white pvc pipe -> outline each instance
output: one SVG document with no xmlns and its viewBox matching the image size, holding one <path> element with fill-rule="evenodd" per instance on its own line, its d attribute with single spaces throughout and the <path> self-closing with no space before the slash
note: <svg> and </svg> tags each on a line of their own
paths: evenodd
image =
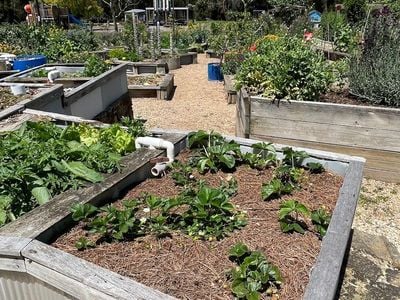
<svg viewBox="0 0 400 300">
<path fill-rule="evenodd" d="M 155 176 L 159 176 L 165 171 L 166 167 L 174 161 L 175 157 L 175 153 L 174 144 L 168 141 L 159 138 L 149 137 L 138 137 L 135 141 L 135 145 L 137 149 L 141 148 L 144 146 L 146 146 L 150 148 L 162 149 L 166 149 L 167 153 L 167 156 L 169 160 L 167 163 L 157 163 L 151 170 L 152 175 Z"/>
</svg>

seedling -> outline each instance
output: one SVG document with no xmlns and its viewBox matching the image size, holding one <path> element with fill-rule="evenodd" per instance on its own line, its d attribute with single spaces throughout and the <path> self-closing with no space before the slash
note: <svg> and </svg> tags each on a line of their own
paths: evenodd
<svg viewBox="0 0 400 300">
<path fill-rule="evenodd" d="M 281 196 L 282 195 L 289 194 L 294 190 L 294 186 L 290 183 L 284 183 L 279 179 L 275 178 L 268 183 L 267 184 L 263 184 L 261 192 L 263 200 L 269 200 L 277 198 Z"/>
</svg>

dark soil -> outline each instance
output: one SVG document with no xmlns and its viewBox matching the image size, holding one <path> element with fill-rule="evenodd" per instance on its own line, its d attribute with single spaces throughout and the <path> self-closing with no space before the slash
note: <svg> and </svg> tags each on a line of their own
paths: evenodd
<svg viewBox="0 0 400 300">
<path fill-rule="evenodd" d="M 228 259 L 228 251 L 235 244 L 240 241 L 248 245 L 250 249 L 263 251 L 269 261 L 278 266 L 284 278 L 284 282 L 279 292 L 279 299 L 301 299 L 309 279 L 310 270 L 317 258 L 321 244 L 311 225 L 308 221 L 309 231 L 302 235 L 297 233 L 289 234 L 281 232 L 277 216 L 280 202 L 289 199 L 295 199 L 303 203 L 311 210 L 324 206 L 330 213 L 334 209 L 342 181 L 341 177 L 327 172 L 316 175 L 306 172 L 302 181 L 302 188 L 289 196 L 285 196 L 280 199 L 267 202 L 261 199 L 261 185 L 272 178 L 272 169 L 261 172 L 251 169 L 247 166 L 240 166 L 232 175 L 221 172 L 215 174 L 197 175 L 213 186 L 219 185 L 221 181 L 226 181 L 229 176 L 234 176 L 238 182 L 238 193 L 232 200 L 239 210 L 247 211 L 249 219 L 248 225 L 242 229 L 219 241 L 207 241 L 195 240 L 179 232 L 173 232 L 171 237 L 162 239 L 150 235 L 135 240 L 109 244 L 104 242 L 93 249 L 78 252 L 74 245 L 79 238 L 85 235 L 82 225 L 78 225 L 57 239 L 52 245 L 67 252 L 125 276 L 130 277 L 144 284 L 181 299 L 233 299 L 225 273 L 235 265 Z M 167 176 L 160 179 L 148 179 L 125 194 L 124 200 L 136 197 L 146 192 L 165 197 L 177 195 L 180 191 L 168 173 Z"/>
<path fill-rule="evenodd" d="M 341 104 L 345 104 L 363 106 L 384 107 L 390 107 L 390 106 L 372 103 L 364 99 L 357 97 L 353 95 L 347 90 L 343 90 L 342 92 L 329 92 L 320 96 L 320 102 L 332 103 Z"/>
<path fill-rule="evenodd" d="M 0 87 L 0 110 L 6 109 L 7 108 L 25 99 L 30 97 L 35 92 L 31 91 L 28 91 L 28 93 L 24 95 L 18 96 L 13 95 L 10 88 L 8 87 Z"/>
<path fill-rule="evenodd" d="M 128 85 L 136 85 L 155 86 L 159 86 L 163 81 L 165 76 L 164 75 L 156 74 L 149 74 L 147 75 L 136 75 L 128 76 Z"/>
</svg>

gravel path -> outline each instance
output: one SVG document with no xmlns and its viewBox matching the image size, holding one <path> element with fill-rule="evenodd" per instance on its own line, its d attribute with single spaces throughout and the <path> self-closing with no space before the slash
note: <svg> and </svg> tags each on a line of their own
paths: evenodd
<svg viewBox="0 0 400 300">
<path fill-rule="evenodd" d="M 184 66 L 180 69 L 172 71 L 175 75 L 174 81 L 176 86 L 175 93 L 171 101 L 160 100 L 147 98 L 143 99 L 138 98 L 133 100 L 133 108 L 135 117 L 140 117 L 146 119 L 148 128 L 164 128 L 173 129 L 196 130 L 202 129 L 207 130 L 213 130 L 220 133 L 234 135 L 235 131 L 235 105 L 228 105 L 225 96 L 223 83 L 217 82 L 209 82 L 207 78 L 207 63 L 219 60 L 206 58 L 204 54 L 198 54 L 198 64 Z"/>
<path fill-rule="evenodd" d="M 369 179 L 364 179 L 355 218 L 353 223 L 353 227 L 360 230 L 373 235 L 380 235 L 384 236 L 400 250 L 400 184 L 387 183 Z"/>
</svg>

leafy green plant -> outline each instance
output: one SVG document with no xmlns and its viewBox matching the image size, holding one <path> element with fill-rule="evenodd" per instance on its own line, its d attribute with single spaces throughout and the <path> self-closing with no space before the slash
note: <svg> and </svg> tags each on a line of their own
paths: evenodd
<svg viewBox="0 0 400 300">
<path fill-rule="evenodd" d="M 283 232 L 291 232 L 295 231 L 304 235 L 306 227 L 307 229 L 306 224 L 299 219 L 299 215 L 308 216 L 310 213 L 308 209 L 302 204 L 295 200 L 287 200 L 280 205 L 279 216 L 279 220 L 281 228 Z"/>
<path fill-rule="evenodd" d="M 225 142 L 218 145 L 211 146 L 204 148 L 204 152 L 199 155 L 197 162 L 197 166 L 200 172 L 204 173 L 207 171 L 217 172 L 220 169 L 226 169 L 231 170 L 235 168 L 236 162 L 236 158 L 239 156 L 240 148 L 238 144 L 234 142 Z"/>
<path fill-rule="evenodd" d="M 1 211 L 5 212 L 6 218 L 1 212 L 3 222 L 9 222 L 37 206 L 47 202 L 53 197 L 69 189 L 76 189 L 89 183 L 102 181 L 104 176 L 100 173 L 110 173 L 115 172 L 120 168 L 119 164 L 121 157 L 119 151 L 124 154 L 135 150 L 130 146 L 134 139 L 120 127 L 97 129 L 84 125 L 74 125 L 63 128 L 47 122 L 26 122 L 18 130 L 0 133 L 0 187 Z M 131 143 L 120 143 L 118 136 L 123 136 L 125 141 L 129 139 Z"/>
<path fill-rule="evenodd" d="M 93 55 L 89 57 L 85 63 L 83 74 L 84 76 L 89 77 L 95 77 L 109 70 L 110 66 L 104 61 L 98 57 L 94 55 Z"/>
<path fill-rule="evenodd" d="M 184 229 L 187 234 L 196 238 L 211 239 L 219 239 L 223 237 L 228 233 L 240 228 L 247 224 L 245 214 L 237 213 L 233 204 L 229 200 L 229 195 L 221 189 L 216 189 L 205 186 L 201 186 L 198 191 L 196 196 L 188 202 L 189 208 L 182 216 L 183 219 Z"/>
<path fill-rule="evenodd" d="M 208 133 L 206 131 L 200 130 L 198 131 L 189 133 L 188 137 L 188 141 L 189 141 L 188 145 L 190 149 L 203 149 L 203 147 L 207 147 L 213 145 L 219 144 L 223 142 L 224 141 L 223 137 L 219 134 L 214 132 Z"/>
<path fill-rule="evenodd" d="M 94 206 L 88 203 L 83 204 L 79 203 L 77 203 L 72 206 L 71 205 L 72 219 L 75 221 L 87 220 L 89 217 L 98 211 L 97 207 Z"/>
<path fill-rule="evenodd" d="M 265 184 L 263 184 L 261 192 L 263 200 L 269 200 L 277 198 L 281 196 L 282 195 L 289 194 L 293 191 L 295 187 L 290 183 L 289 182 L 283 183 L 280 179 L 276 178 L 272 179 L 269 183 Z"/>
<path fill-rule="evenodd" d="M 139 61 L 139 58 L 136 52 L 132 51 L 125 51 L 124 49 L 120 48 L 114 48 L 116 49 L 111 49 L 108 54 L 108 56 L 112 59 L 116 59 L 125 61 L 129 61 L 134 62 Z"/>
<path fill-rule="evenodd" d="M 39 69 L 32 72 L 31 76 L 34 77 L 47 77 L 47 76 L 49 72 L 48 70 L 41 68 L 43 69 Z"/>
<path fill-rule="evenodd" d="M 294 168 L 297 167 L 301 167 L 304 160 L 305 159 L 309 157 L 308 153 L 304 151 L 298 151 L 292 150 L 294 149 L 290 147 L 286 147 L 282 149 L 284 157 L 282 161 L 284 165 L 288 165 Z"/>
<path fill-rule="evenodd" d="M 193 168 L 189 165 L 181 163 L 181 162 L 176 161 L 171 165 L 172 171 L 172 177 L 175 182 L 176 185 L 181 186 L 186 186 L 194 181 L 193 170 Z"/>
<path fill-rule="evenodd" d="M 231 292 L 239 299 L 255 300 L 261 298 L 261 293 L 266 290 L 272 293 L 271 288 L 277 289 L 281 284 L 283 280 L 278 268 L 270 263 L 262 253 L 258 251 L 250 251 L 246 245 L 242 243 L 238 243 L 229 250 L 229 258 L 238 264 L 238 266 L 232 269 L 228 274 L 232 282 L 231 285 Z"/>
<path fill-rule="evenodd" d="M 327 231 L 331 218 L 331 217 L 324 208 L 320 208 L 317 210 L 315 210 L 311 212 L 311 216 L 312 222 L 320 236 L 320 237 L 324 237 Z"/>
<path fill-rule="evenodd" d="M 95 244 L 91 241 L 84 237 L 80 237 L 78 241 L 75 243 L 75 247 L 79 250 L 85 250 L 89 248 L 94 248 L 95 246 Z"/>
<path fill-rule="evenodd" d="M 308 45 L 300 39 L 288 37 L 275 38 L 267 37 L 254 44 L 254 46 L 242 64 L 236 78 L 237 88 L 245 88 L 252 94 L 262 94 L 268 98 L 279 101 L 283 99 L 294 100 L 314 101 L 319 99 L 320 94 L 326 91 L 333 80 L 332 70 L 321 55 L 317 53 Z"/>
<path fill-rule="evenodd" d="M 267 144 L 263 142 L 261 143 L 257 143 L 252 145 L 253 153 L 247 152 L 249 153 L 242 153 L 241 158 L 243 162 L 253 168 L 261 170 L 269 166 L 276 165 L 277 161 L 276 151 L 272 144 Z"/>
<path fill-rule="evenodd" d="M 306 164 L 306 166 L 310 171 L 311 173 L 316 174 L 322 173 L 326 170 L 325 169 L 321 163 L 315 162 L 310 162 Z"/>
</svg>

